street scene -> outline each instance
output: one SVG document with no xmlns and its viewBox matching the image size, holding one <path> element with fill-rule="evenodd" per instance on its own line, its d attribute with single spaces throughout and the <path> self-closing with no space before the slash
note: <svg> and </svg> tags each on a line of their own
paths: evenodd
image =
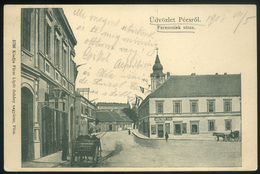
<svg viewBox="0 0 260 174">
<path fill-rule="evenodd" d="M 150 11 L 148 7 L 137 8 L 131 7 L 107 7 L 105 11 L 101 8 L 96 8 L 73 6 L 67 6 L 63 8 L 21 8 L 21 164 L 22 168 L 153 168 L 196 167 L 242 167 L 242 160 L 242 99 L 241 95 L 242 77 L 239 61 L 235 61 L 231 55 L 237 55 L 233 48 L 229 49 L 213 40 L 221 39 L 220 43 L 228 43 L 227 37 L 211 30 L 212 21 L 206 15 L 199 17 L 164 17 L 169 14 L 162 8 L 163 15 L 157 12 L 157 7 Z M 239 33 L 241 29 L 230 27 L 224 30 L 234 43 L 238 43 L 239 37 L 234 37 L 235 32 Z M 228 7 L 223 9 L 232 15 L 237 10 Z M 185 15 L 190 8 L 177 12 Z M 138 19 L 134 18 L 135 14 L 144 14 Z M 193 15 L 200 12 L 194 8 Z M 231 19 L 222 17 L 224 22 Z M 234 69 L 230 68 L 226 64 L 232 65 Z M 120 16 L 112 12 L 118 11 Z M 177 45 L 174 40 L 179 40 Z M 202 36 L 203 31 L 206 36 Z"/>
<path fill-rule="evenodd" d="M 222 166 L 237 166 L 241 165 L 241 144 L 238 142 L 229 142 L 217 141 L 214 139 L 206 141 L 204 140 L 179 140 L 171 139 L 167 142 L 163 140 L 151 141 L 153 140 L 143 140 L 132 134 L 128 136 L 128 131 L 123 131 L 119 132 L 108 132 L 101 140 L 102 151 L 99 162 L 93 165 L 91 160 L 82 162 L 74 167 L 125 167 L 129 168 L 134 167 L 202 167 L 209 166 L 207 167 Z M 44 161 L 27 163 L 27 167 L 39 167 L 47 166 L 56 168 L 57 167 L 70 167 L 70 162 L 68 161 L 63 163 L 59 158 L 61 155 L 60 153 L 48 160 L 50 162 Z"/>
</svg>

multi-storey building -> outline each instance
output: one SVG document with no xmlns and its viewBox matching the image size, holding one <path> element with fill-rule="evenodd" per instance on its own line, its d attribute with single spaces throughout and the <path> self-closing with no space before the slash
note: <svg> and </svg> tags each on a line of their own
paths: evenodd
<svg viewBox="0 0 260 174">
<path fill-rule="evenodd" d="M 77 74 L 76 65 L 74 61 L 75 54 L 74 47 L 77 43 L 76 39 L 71 29 L 63 10 L 59 8 L 22 8 L 21 11 L 21 97 L 22 142 L 22 161 L 39 158 L 55 152 L 61 149 L 61 142 L 62 136 L 65 130 L 69 130 L 69 141 L 71 140 L 73 132 L 73 126 L 75 118 L 74 104 L 75 100 L 75 81 Z"/>
<path fill-rule="evenodd" d="M 166 132 L 171 136 L 181 136 L 186 134 L 197 135 L 204 134 L 212 135 L 213 132 L 219 132 L 230 133 L 231 130 L 239 130 L 241 133 L 241 74 L 221 75 L 217 74 L 213 75 L 198 75 L 194 74 L 188 75 L 171 75 L 167 74 L 167 80 L 162 72 L 163 68 L 157 54 L 156 60 L 151 77 L 152 91 L 139 106 L 139 111 L 138 115 L 139 119 L 139 132 L 151 138 L 164 138 Z"/>
<path fill-rule="evenodd" d="M 97 106 L 82 95 L 80 93 L 76 92 L 75 91 L 76 95 L 76 112 L 75 131 L 74 135 L 76 139 L 79 135 L 85 135 L 90 134 L 96 131 L 96 112 Z"/>
</svg>

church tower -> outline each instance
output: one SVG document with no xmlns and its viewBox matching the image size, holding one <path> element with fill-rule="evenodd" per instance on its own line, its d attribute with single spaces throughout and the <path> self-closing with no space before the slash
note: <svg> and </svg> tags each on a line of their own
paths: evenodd
<svg viewBox="0 0 260 174">
<path fill-rule="evenodd" d="M 163 68 L 163 67 L 160 62 L 158 54 L 158 47 L 157 49 L 156 48 L 157 52 L 155 63 L 153 67 L 153 74 L 152 72 L 150 76 L 151 78 L 151 91 L 153 91 L 157 88 L 162 84 L 165 82 L 165 74 L 162 72 Z"/>
</svg>

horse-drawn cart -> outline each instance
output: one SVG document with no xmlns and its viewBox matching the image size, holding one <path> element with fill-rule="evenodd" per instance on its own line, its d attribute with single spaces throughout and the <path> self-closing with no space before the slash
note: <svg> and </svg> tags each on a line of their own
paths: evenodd
<svg viewBox="0 0 260 174">
<path fill-rule="evenodd" d="M 222 137 L 223 139 L 223 141 L 234 141 L 232 140 L 236 141 L 240 141 L 241 139 L 241 137 L 239 135 L 239 131 L 232 131 L 228 134 L 224 133 L 219 133 L 215 132 L 214 131 L 213 136 L 216 136 L 217 137 L 217 141 L 219 141 L 219 138 Z"/>
<path fill-rule="evenodd" d="M 72 142 L 72 146 L 71 161 L 71 166 L 73 167 L 75 163 L 82 162 L 87 158 L 87 162 L 89 157 L 92 157 L 92 164 L 94 164 L 98 163 L 99 154 L 100 156 L 101 154 L 101 146 L 100 139 L 95 136 L 91 137 L 91 138 L 88 136 L 82 136 L 77 139 L 77 140 Z"/>
</svg>

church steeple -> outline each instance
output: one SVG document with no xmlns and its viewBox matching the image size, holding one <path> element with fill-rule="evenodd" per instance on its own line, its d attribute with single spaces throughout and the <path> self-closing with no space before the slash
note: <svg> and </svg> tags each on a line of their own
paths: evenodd
<svg viewBox="0 0 260 174">
<path fill-rule="evenodd" d="M 157 53 L 155 61 L 155 64 L 153 66 L 153 73 L 150 75 L 151 79 L 151 90 L 153 91 L 157 88 L 163 83 L 164 83 L 165 79 L 165 75 L 162 70 L 163 70 L 163 67 L 161 63 L 160 62 L 159 56 L 158 53 L 158 48 L 156 48 Z"/>
<path fill-rule="evenodd" d="M 157 72 L 161 72 L 162 74 L 163 67 L 160 62 L 160 60 L 158 54 L 158 48 L 156 48 L 157 53 L 155 63 L 153 67 L 153 71 L 154 73 Z"/>
</svg>

